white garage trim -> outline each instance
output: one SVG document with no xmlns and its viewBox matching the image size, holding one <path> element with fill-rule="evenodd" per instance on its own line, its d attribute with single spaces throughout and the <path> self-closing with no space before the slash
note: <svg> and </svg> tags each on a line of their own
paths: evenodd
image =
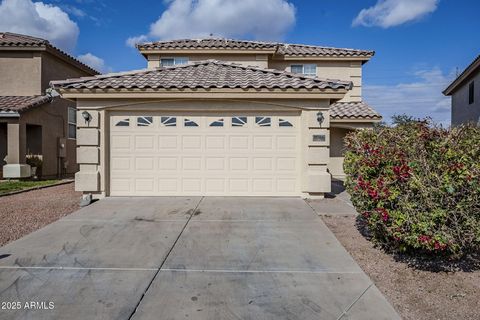
<svg viewBox="0 0 480 320">
<path fill-rule="evenodd" d="M 254 113 L 242 112 L 202 113 L 148 112 L 110 112 L 110 144 L 110 196 L 204 195 L 217 196 L 301 196 L 301 168 L 300 111 L 288 112 L 271 112 Z"/>
</svg>

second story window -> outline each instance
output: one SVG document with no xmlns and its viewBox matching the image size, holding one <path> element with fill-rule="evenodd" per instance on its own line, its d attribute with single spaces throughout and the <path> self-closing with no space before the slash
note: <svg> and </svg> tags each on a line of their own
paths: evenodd
<svg viewBox="0 0 480 320">
<path fill-rule="evenodd" d="M 309 76 L 316 76 L 316 65 L 314 64 L 299 64 L 297 65 L 291 65 L 291 72 L 294 73 L 303 74 Z"/>
<path fill-rule="evenodd" d="M 469 96 L 468 101 L 469 99 L 469 104 L 473 104 L 474 102 L 474 94 L 475 90 L 474 85 L 474 81 L 472 81 L 469 85 Z"/>
<path fill-rule="evenodd" d="M 178 65 L 187 64 L 189 60 L 185 57 L 176 57 L 174 58 L 161 58 L 160 63 L 161 66 L 171 66 Z"/>
</svg>

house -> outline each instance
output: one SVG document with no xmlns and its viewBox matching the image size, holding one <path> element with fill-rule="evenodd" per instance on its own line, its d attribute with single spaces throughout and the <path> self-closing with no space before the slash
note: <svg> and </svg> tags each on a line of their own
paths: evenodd
<svg viewBox="0 0 480 320">
<path fill-rule="evenodd" d="M 51 80 L 94 75 L 99 73 L 53 46 L 45 40 L 29 36 L 0 31 L 0 168 L 6 178 L 21 178 L 30 176 L 30 167 L 26 163 L 26 155 L 37 155 L 43 162 L 41 173 L 43 177 L 50 177 L 75 173 L 78 169 L 76 162 L 76 119 L 75 104 L 70 101 L 54 97 L 45 94 Z"/>
<path fill-rule="evenodd" d="M 382 118 L 362 100 L 362 67 L 375 53 L 370 51 L 277 43 L 208 38 L 197 40 L 178 40 L 147 43 L 136 46 L 147 61 L 148 69 L 52 82 L 52 86 L 64 97 L 77 103 L 78 147 L 77 158 L 81 169 L 76 175 L 76 189 L 97 196 L 156 196 L 199 195 L 288 196 L 321 197 L 330 190 L 332 176 L 342 177 L 343 145 L 342 137 L 351 130 L 370 127 Z"/>
<path fill-rule="evenodd" d="M 466 123 L 472 123 L 480 125 L 480 54 L 448 87 L 443 91 L 444 95 L 452 97 L 452 106 L 451 121 L 452 125 L 458 125 Z"/>
</svg>

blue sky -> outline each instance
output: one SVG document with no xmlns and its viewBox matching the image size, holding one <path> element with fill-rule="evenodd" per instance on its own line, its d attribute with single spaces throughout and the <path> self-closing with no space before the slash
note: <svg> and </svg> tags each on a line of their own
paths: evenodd
<svg viewBox="0 0 480 320">
<path fill-rule="evenodd" d="M 405 113 L 419 117 L 431 116 L 436 121 L 448 124 L 450 116 L 450 101 L 441 94 L 442 89 L 454 78 L 457 68 L 461 71 L 480 53 L 480 43 L 478 35 L 480 28 L 480 1 L 470 0 L 348 0 L 342 1 L 320 0 L 152 0 L 123 1 L 65 0 L 44 0 L 38 3 L 27 0 L 0 0 L 0 31 L 27 33 L 49 39 L 53 43 L 105 72 L 145 68 L 146 64 L 142 56 L 128 44 L 136 39 L 151 40 L 185 37 L 196 37 L 211 33 L 215 35 L 247 39 L 272 40 L 281 40 L 285 42 L 376 50 L 376 56 L 364 67 L 364 99 L 384 115 L 387 120 L 392 114 Z"/>
</svg>

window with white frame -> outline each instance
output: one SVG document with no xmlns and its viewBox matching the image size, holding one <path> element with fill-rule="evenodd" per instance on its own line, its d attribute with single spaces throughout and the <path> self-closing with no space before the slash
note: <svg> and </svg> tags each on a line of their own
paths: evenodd
<svg viewBox="0 0 480 320">
<path fill-rule="evenodd" d="M 294 73 L 303 74 L 309 76 L 316 76 L 316 64 L 300 64 L 296 65 L 291 65 L 291 72 Z"/>
<path fill-rule="evenodd" d="M 189 61 L 187 57 L 176 57 L 172 58 L 161 58 L 160 63 L 161 66 L 170 66 L 187 64 Z"/>
<path fill-rule="evenodd" d="M 76 139 L 76 121 L 77 123 L 76 116 L 77 116 L 76 109 L 72 107 L 69 107 L 68 110 L 68 138 L 71 139 Z"/>
</svg>

